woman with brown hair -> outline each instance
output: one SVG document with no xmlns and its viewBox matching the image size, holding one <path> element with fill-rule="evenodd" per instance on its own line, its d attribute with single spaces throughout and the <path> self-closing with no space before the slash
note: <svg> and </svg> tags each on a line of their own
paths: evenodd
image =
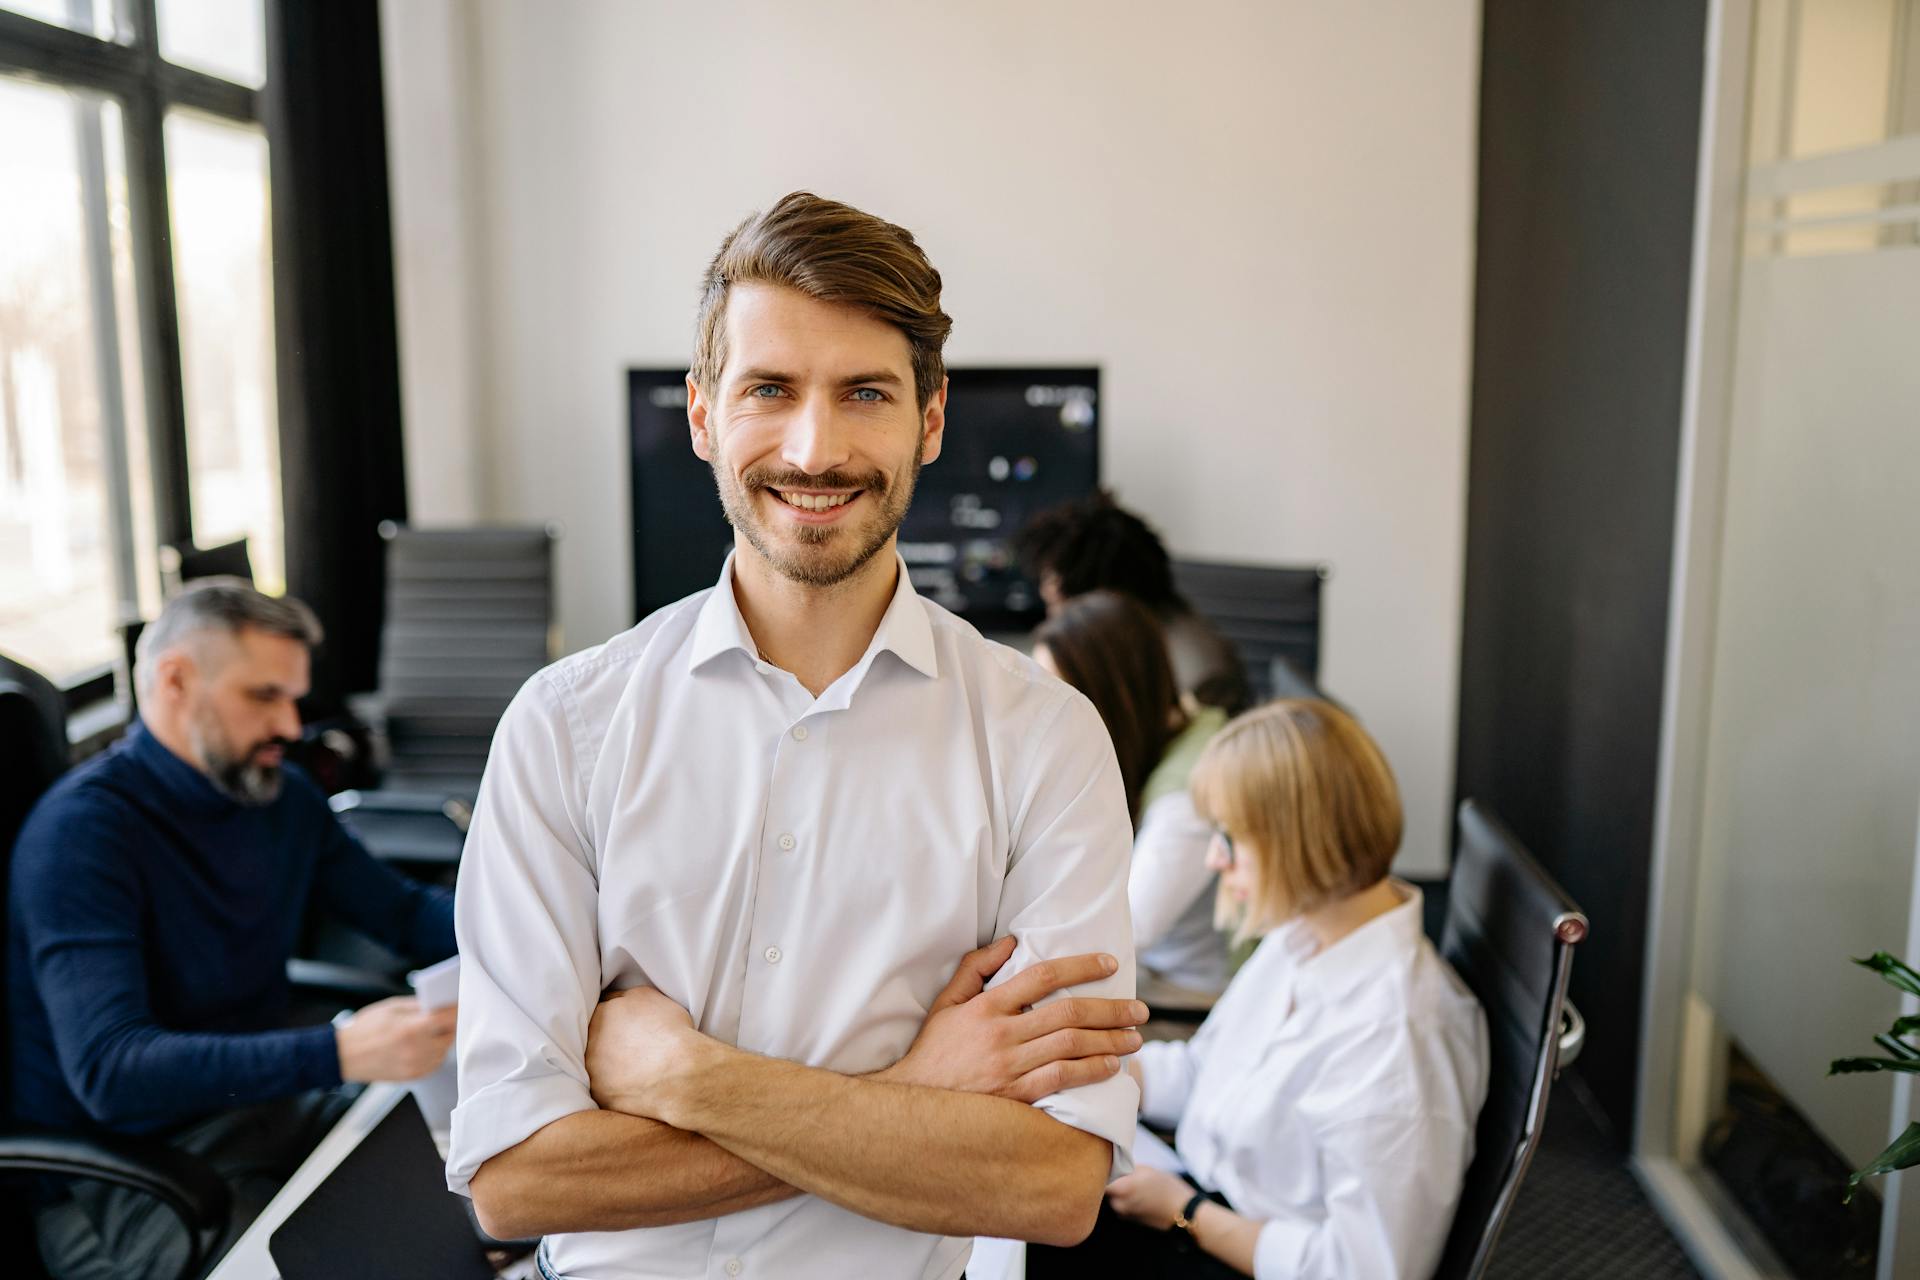
<svg viewBox="0 0 1920 1280">
<path fill-rule="evenodd" d="M 1206 1003 L 1225 987 L 1229 974 L 1226 942 L 1213 921 L 1214 873 L 1205 865 L 1211 829 L 1198 817 L 1188 791 L 1188 776 L 1206 745 L 1227 721 L 1224 711 L 1197 705 L 1190 713 L 1182 705 L 1159 624 L 1144 606 L 1118 592 L 1097 591 L 1069 599 L 1035 633 L 1034 659 L 1087 696 L 1101 716 L 1115 747 L 1136 832 L 1128 886 L 1142 996 L 1149 1003 Z"/>
<path fill-rule="evenodd" d="M 1209 862 L 1220 874 L 1219 919 L 1260 944 L 1191 1041 L 1148 1043 L 1128 1064 L 1142 1088 L 1142 1118 L 1176 1133 L 1172 1151 L 1143 1130 L 1135 1145 L 1136 1170 L 1112 1183 L 1094 1235 L 1074 1250 L 1030 1248 L 1029 1277 L 1091 1274 L 1183 1277 L 1247 1275 L 1304 1280 L 1423 1278 L 1437 1265 L 1473 1149 L 1475 1122 L 1487 1088 L 1489 1037 L 1478 1005 L 1423 934 L 1421 893 L 1387 875 L 1403 826 L 1394 778 L 1379 748 L 1350 716 L 1321 700 L 1281 700 L 1235 718 L 1210 744 L 1192 774 L 1193 803 L 1215 832 Z"/>
</svg>

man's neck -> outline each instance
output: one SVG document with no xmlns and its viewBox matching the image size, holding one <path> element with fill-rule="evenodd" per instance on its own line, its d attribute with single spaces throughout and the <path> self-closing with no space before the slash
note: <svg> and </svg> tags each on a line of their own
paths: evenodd
<svg viewBox="0 0 1920 1280">
<path fill-rule="evenodd" d="M 149 735 L 176 757 L 201 772 L 206 772 L 198 761 L 183 722 L 176 717 L 163 716 L 142 712 L 140 718 Z"/>
<path fill-rule="evenodd" d="M 738 539 L 732 577 L 736 603 L 763 658 L 792 674 L 816 697 L 858 662 L 871 642 L 895 592 L 899 568 L 892 540 L 849 579 L 828 588 L 795 583 L 776 572 L 742 539 Z"/>
</svg>

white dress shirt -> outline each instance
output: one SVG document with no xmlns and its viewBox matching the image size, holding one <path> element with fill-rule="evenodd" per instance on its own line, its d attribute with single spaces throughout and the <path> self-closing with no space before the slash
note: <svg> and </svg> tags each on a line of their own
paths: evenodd
<svg viewBox="0 0 1920 1280">
<path fill-rule="evenodd" d="M 1198 991 L 1218 994 L 1227 983 L 1229 966 L 1227 942 L 1214 923 L 1217 877 L 1205 864 L 1213 829 L 1197 814 L 1189 792 L 1183 788 L 1155 799 L 1142 815 L 1135 841 L 1129 879 L 1129 896 L 1140 968 L 1167 982 Z"/>
<path fill-rule="evenodd" d="M 1222 1192 L 1237 1213 L 1263 1223 L 1254 1255 L 1257 1280 L 1426 1280 L 1438 1263 L 1473 1148 L 1475 1123 L 1488 1086 L 1488 1035 L 1480 1006 L 1423 935 L 1420 891 L 1395 881 L 1408 900 L 1319 953 L 1296 922 L 1265 937 L 1191 1041 L 1147 1043 L 1139 1054 L 1144 1080 L 1143 1117 L 1154 1124 L 1177 1126 L 1175 1147 L 1183 1164 L 1202 1186 Z"/>
<path fill-rule="evenodd" d="M 914 592 L 902 564 L 894 596 L 862 660 L 815 699 L 793 676 L 760 659 L 732 592 L 730 559 L 718 586 L 656 612 L 626 634 L 546 668 L 520 692 L 498 729 L 462 860 L 456 914 L 462 961 L 458 1042 L 460 1102 L 453 1119 L 448 1185 L 461 1193 L 481 1163 L 564 1115 L 593 1108 L 583 1061 L 588 1020 L 603 990 L 652 985 L 686 1008 L 701 1032 L 748 1050 L 849 1074 L 875 1071 L 901 1058 L 963 953 L 1012 932 L 1020 944 L 996 984 L 1041 958 L 1104 950 L 1120 958 L 1119 972 L 1079 993 L 1128 998 L 1135 978 L 1125 886 L 1130 839 L 1123 788 L 1110 741 L 1090 702 Z M 971 1242 L 910 1232 L 804 1196 L 710 1220 L 665 1227 L 547 1237 L 549 1265 L 568 1280 L 656 1277 L 959 1277 Z M 1127 1074 L 1038 1102 L 1052 1117 L 1115 1143 L 1115 1174 L 1127 1170 L 1137 1094 Z"/>
</svg>

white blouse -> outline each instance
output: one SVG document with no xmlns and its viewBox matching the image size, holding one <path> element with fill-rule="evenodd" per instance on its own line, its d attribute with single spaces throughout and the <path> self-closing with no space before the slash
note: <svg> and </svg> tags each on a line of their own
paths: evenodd
<svg viewBox="0 0 1920 1280">
<path fill-rule="evenodd" d="M 1134 844 L 1128 886 L 1139 966 L 1164 981 L 1215 994 L 1226 986 L 1229 966 L 1226 940 L 1214 924 L 1217 877 L 1205 864 L 1213 829 L 1197 815 L 1189 792 L 1183 788 L 1155 799 L 1143 812 Z"/>
<path fill-rule="evenodd" d="M 1222 1193 L 1237 1213 L 1264 1222 L 1255 1251 L 1257 1280 L 1424 1280 L 1438 1263 L 1474 1144 L 1475 1123 L 1488 1086 L 1488 1033 L 1479 1005 L 1422 933 L 1422 894 L 1395 880 L 1406 901 L 1318 954 L 1297 922 L 1268 934 L 1190 1042 L 1149 1042 L 1138 1054 L 1144 1077 L 1143 1118 L 1176 1129 L 1176 1151 L 1199 1184 Z"/>
</svg>

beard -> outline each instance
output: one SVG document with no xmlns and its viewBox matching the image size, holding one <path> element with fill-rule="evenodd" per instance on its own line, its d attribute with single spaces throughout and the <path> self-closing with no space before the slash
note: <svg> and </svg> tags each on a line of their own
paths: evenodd
<svg viewBox="0 0 1920 1280">
<path fill-rule="evenodd" d="M 796 584 L 811 587 L 833 587 L 850 579 L 886 546 L 899 528 L 910 504 L 924 453 L 924 437 L 917 445 L 912 463 L 889 484 L 883 472 L 856 473 L 836 470 L 814 475 L 782 468 L 750 467 L 736 478 L 726 463 L 724 448 L 716 451 L 712 466 L 716 487 L 727 520 L 775 571 Z M 780 534 L 763 519 L 756 498 L 764 491 L 771 502 L 780 502 L 773 489 L 820 489 L 855 490 L 870 502 L 871 510 L 857 524 L 823 526 L 794 524 Z"/>
<path fill-rule="evenodd" d="M 191 744 L 202 760 L 206 776 L 223 795 L 246 807 L 263 807 L 274 802 L 281 792 L 283 779 L 281 766 L 262 762 L 258 757 L 268 749 L 287 745 L 277 738 L 258 743 L 243 751 L 235 746 L 214 717 L 211 707 L 202 706 L 190 718 L 187 728 Z"/>
</svg>

